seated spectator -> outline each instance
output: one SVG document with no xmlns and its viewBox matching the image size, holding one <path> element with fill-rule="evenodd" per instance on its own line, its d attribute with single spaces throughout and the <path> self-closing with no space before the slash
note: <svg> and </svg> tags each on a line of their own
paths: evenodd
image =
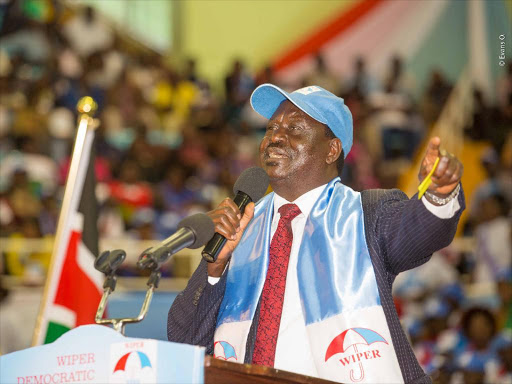
<svg viewBox="0 0 512 384">
<path fill-rule="evenodd" d="M 378 81 L 368 72 L 365 58 L 361 56 L 357 56 L 353 62 L 353 70 L 351 76 L 344 81 L 342 85 L 342 96 L 344 99 L 348 95 L 352 94 L 361 99 L 366 100 L 369 94 L 378 91 Z"/>
<path fill-rule="evenodd" d="M 267 83 L 276 84 L 276 80 L 275 78 L 274 71 L 271 65 L 266 65 L 263 70 L 258 73 L 255 80 L 255 85 L 258 86 Z"/>
<path fill-rule="evenodd" d="M 417 146 L 422 138 L 424 131 L 423 121 L 418 117 L 411 99 L 406 93 L 399 91 L 398 85 L 395 80 L 388 80 L 382 92 L 375 92 L 370 95 L 369 100 L 369 104 L 372 111 L 372 119 L 376 130 L 375 134 L 381 138 L 382 148 L 382 156 L 384 160 L 394 159 L 402 157 L 411 159 Z"/>
<path fill-rule="evenodd" d="M 133 238 L 140 240 L 153 240 L 158 239 L 157 235 L 155 231 L 154 224 L 157 218 L 157 213 L 153 209 L 149 208 L 140 208 L 134 212 L 131 218 L 130 227 L 133 228 L 131 232 Z M 160 238 L 162 240 L 164 239 Z"/>
<path fill-rule="evenodd" d="M 42 143 L 29 136 L 24 136 L 18 139 L 19 143 L 17 147 L 21 150 L 11 152 L 0 162 L 0 181 L 4 184 L 0 189 L 6 189 L 6 183 L 8 183 L 14 173 L 18 171 L 26 173 L 27 182 L 39 185 L 40 192 L 53 193 L 56 187 L 57 175 L 57 166 L 54 160 L 40 151 L 38 146 Z"/>
<path fill-rule="evenodd" d="M 200 133 L 196 127 L 188 125 L 183 128 L 183 140 L 178 150 L 178 160 L 181 165 L 185 167 L 199 168 L 209 161 L 208 150 L 205 137 Z"/>
<path fill-rule="evenodd" d="M 122 112 L 116 105 L 108 105 L 102 113 L 101 118 L 103 129 L 103 137 L 107 144 L 118 151 L 125 151 L 130 148 L 136 136 L 136 132 L 131 128 L 127 127 L 126 121 Z"/>
<path fill-rule="evenodd" d="M 339 86 L 340 82 L 337 76 L 330 71 L 327 66 L 324 58 L 321 53 L 317 53 L 314 58 L 314 67 L 312 71 L 303 81 L 303 86 L 313 85 L 317 85 L 335 94 L 339 94 Z"/>
<path fill-rule="evenodd" d="M 439 288 L 438 293 L 441 298 L 450 308 L 450 315 L 448 319 L 448 326 L 451 328 L 455 328 L 460 322 L 462 314 L 463 306 L 465 299 L 465 295 L 462 284 L 458 281 L 458 276 L 454 276 L 451 283 L 447 283 Z"/>
<path fill-rule="evenodd" d="M 453 347 L 454 356 L 459 356 L 464 352 L 468 351 L 473 352 L 477 352 L 490 358 L 492 357 L 492 353 L 491 345 L 493 337 L 496 335 L 497 329 L 496 320 L 492 312 L 485 308 L 481 307 L 470 307 L 463 315 L 461 321 L 461 328 L 459 331 L 459 336 Z"/>
<path fill-rule="evenodd" d="M 133 65 L 125 68 L 119 77 L 117 82 L 108 90 L 108 104 L 107 108 L 115 108 L 119 113 L 128 127 L 136 123 L 138 106 L 144 102 L 143 92 L 148 92 L 151 88 L 153 80 L 148 74 L 149 68 L 138 70 L 139 68 Z"/>
<path fill-rule="evenodd" d="M 491 283 L 496 280 L 500 271 L 511 269 L 512 267 L 511 223 L 508 215 L 509 207 L 505 199 L 502 195 L 492 195 L 482 201 L 481 206 L 481 223 L 476 227 L 475 234 L 477 243 L 475 255 L 475 265 L 473 275 L 474 281 L 478 283 L 486 282 Z"/>
<path fill-rule="evenodd" d="M 427 125 L 434 123 L 438 118 L 449 96 L 452 89 L 452 86 L 444 76 L 440 69 L 434 69 L 430 75 L 430 80 L 425 93 L 424 94 L 422 104 L 422 113 Z"/>
<path fill-rule="evenodd" d="M 124 220 L 128 223 L 131 222 L 131 217 L 136 209 L 144 207 L 150 207 L 153 202 L 153 194 L 151 186 L 149 185 L 141 179 L 140 168 L 135 161 L 128 159 L 122 163 L 119 178 L 118 180 L 112 180 L 109 184 L 110 196 L 120 204 Z"/>
<path fill-rule="evenodd" d="M 52 236 L 56 234 L 58 221 L 60 212 L 58 203 L 53 195 L 47 195 L 42 197 L 41 204 L 42 202 L 42 208 L 39 214 L 38 221 L 39 226 L 42 236 Z"/>
<path fill-rule="evenodd" d="M 126 153 L 127 157 L 134 160 L 140 168 L 140 172 L 144 180 L 153 183 L 158 182 L 163 176 L 162 168 L 165 159 L 166 151 L 160 145 L 154 145 L 150 144 L 147 138 L 148 136 L 146 127 L 143 124 L 136 127 L 136 135 L 130 147 Z"/>
<path fill-rule="evenodd" d="M 50 42 L 47 35 L 46 35 L 42 25 L 34 21 L 27 20 L 25 26 L 17 31 L 5 36 L 0 39 L 0 46 L 3 51 L 7 53 L 10 58 L 19 57 L 25 62 L 36 64 L 43 64 L 50 58 L 51 50 Z"/>
<path fill-rule="evenodd" d="M 488 360 L 484 358 L 479 354 L 474 352 L 466 352 L 460 356 L 456 360 L 456 366 L 455 383 L 474 384 L 481 384 L 485 382 L 485 366 Z"/>
<path fill-rule="evenodd" d="M 490 137 L 491 128 L 490 125 L 492 112 L 487 100 L 485 98 L 482 90 L 474 87 L 473 94 L 473 116 L 471 120 L 471 124 L 465 128 L 465 134 L 470 138 L 474 140 L 484 140 Z"/>
<path fill-rule="evenodd" d="M 96 14 L 93 8 L 89 6 L 84 9 L 82 13 L 75 16 L 63 26 L 63 33 L 66 38 L 74 50 L 81 56 L 85 58 L 92 54 L 106 49 L 112 46 L 114 40 L 114 36 L 112 31 Z"/>
<path fill-rule="evenodd" d="M 100 206 L 98 221 L 98 229 L 100 238 L 112 238 L 112 239 L 124 237 L 126 227 L 123 218 L 120 204 L 114 198 L 107 197 Z M 102 190 L 109 188 L 103 184 L 98 184 L 97 190 Z M 109 192 L 104 190 L 108 197 Z"/>
<path fill-rule="evenodd" d="M 488 383 L 499 384 L 508 384 L 512 382 L 512 332 L 510 329 L 504 331 L 497 335 L 493 342 L 493 348 L 496 354 L 495 360 L 486 365 L 486 378 Z"/>
<path fill-rule="evenodd" d="M 500 304 L 497 315 L 497 319 L 498 329 L 504 329 L 508 330 L 512 333 L 512 268 L 507 268 L 509 269 L 505 269 L 499 273 L 496 280 L 497 290 L 499 298 Z"/>
<path fill-rule="evenodd" d="M 40 201 L 41 191 L 39 185 L 30 181 L 26 171 L 22 169 L 16 169 L 12 176 L 11 182 L 6 194 L 6 199 L 13 213 L 15 220 L 22 220 L 26 218 L 38 217 L 42 208 Z"/>
<path fill-rule="evenodd" d="M 380 84 L 392 84 L 393 91 L 397 93 L 406 95 L 408 98 L 412 98 L 414 94 L 415 86 L 415 81 L 413 77 L 410 73 L 406 71 L 405 66 L 403 58 L 396 54 L 391 57 L 386 74 Z"/>
<path fill-rule="evenodd" d="M 237 120 L 244 105 L 247 101 L 254 87 L 254 83 L 252 78 L 246 71 L 243 62 L 239 59 L 234 60 L 232 68 L 230 72 L 225 78 L 226 109 L 227 120 Z"/>
<path fill-rule="evenodd" d="M 185 62 L 185 67 L 183 71 L 183 78 L 187 81 L 194 83 L 199 87 L 201 87 L 203 82 L 203 81 L 199 79 L 199 75 L 197 73 L 197 61 L 193 58 L 188 58 Z"/>
<path fill-rule="evenodd" d="M 186 184 L 188 175 L 186 170 L 183 167 L 175 165 L 168 168 L 165 179 L 160 183 L 158 188 L 164 204 L 165 210 L 178 213 L 183 218 L 188 210 L 188 206 L 196 203 L 199 199 L 198 193 L 188 188 Z"/>
<path fill-rule="evenodd" d="M 31 284 L 38 285 L 43 283 L 50 261 L 50 254 L 46 252 L 28 252 L 23 249 L 23 242 L 19 242 L 19 248 L 5 253 L 6 269 L 8 274 L 22 278 L 26 284 Z M 8 237 L 12 240 L 21 239 L 37 239 L 41 238 L 41 234 L 37 217 L 24 217 L 18 221 L 14 232 Z"/>
<path fill-rule="evenodd" d="M 481 182 L 476 188 L 474 192 L 469 211 L 470 221 L 475 225 L 482 220 L 482 205 L 484 200 L 494 195 L 500 195 L 504 197 L 509 207 L 512 206 L 512 178 L 510 174 L 507 170 L 504 170 L 500 162 L 499 155 L 494 148 L 488 148 L 483 154 L 480 161 L 486 175 L 486 179 Z"/>
<path fill-rule="evenodd" d="M 194 83 L 181 79 L 178 73 L 172 70 L 167 69 L 161 70 L 151 93 L 151 102 L 160 111 L 170 110 L 180 118 L 185 118 L 189 116 L 190 110 L 198 95 L 198 88 Z"/>
<path fill-rule="evenodd" d="M 342 175 L 341 176 L 341 181 L 346 185 L 357 191 L 374 188 L 378 188 L 380 184 L 375 174 L 373 160 L 362 141 L 355 138 L 351 151 L 346 157 Z"/>
<path fill-rule="evenodd" d="M 68 46 L 63 46 L 58 49 L 56 53 L 57 67 L 57 75 L 64 79 L 79 79 L 82 75 L 84 71 L 82 59 Z M 58 81 L 56 86 L 58 92 L 63 86 Z"/>
<path fill-rule="evenodd" d="M 125 68 L 126 60 L 127 60 L 125 56 L 119 49 L 119 39 L 116 37 L 112 47 L 109 47 L 106 51 L 98 52 L 92 55 L 87 59 L 88 75 L 88 79 L 89 84 L 106 88 L 110 88 L 114 86 L 121 76 Z M 90 63 L 90 58 L 94 58 L 93 63 Z M 91 64 L 95 65 L 91 68 Z"/>
<path fill-rule="evenodd" d="M 76 132 L 76 123 L 74 115 L 68 108 L 61 107 L 51 109 L 49 114 L 47 123 L 49 135 L 49 150 L 52 159 L 58 164 L 64 161 L 68 157 L 71 152 Z"/>
<path fill-rule="evenodd" d="M 439 362 L 436 358 L 436 344 L 440 335 L 447 329 L 447 322 L 450 315 L 450 308 L 447 303 L 436 297 L 432 297 L 427 300 L 424 306 L 425 312 L 421 320 L 422 326 L 421 336 L 416 343 L 414 347 L 416 355 L 420 357 L 419 362 L 428 375 L 432 373 L 439 367 Z"/>
</svg>

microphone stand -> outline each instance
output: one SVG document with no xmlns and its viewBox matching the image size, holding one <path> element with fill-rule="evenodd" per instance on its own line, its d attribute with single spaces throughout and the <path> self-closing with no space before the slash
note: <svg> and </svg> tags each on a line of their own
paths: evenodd
<svg viewBox="0 0 512 384">
<path fill-rule="evenodd" d="M 148 311 L 153 295 L 155 289 L 157 289 L 161 276 L 159 269 L 159 265 L 155 263 L 150 265 L 151 273 L 147 282 L 148 288 L 140 311 L 137 317 L 125 318 L 103 318 L 104 313 L 109 296 L 114 292 L 116 286 L 117 278 L 115 272 L 124 260 L 126 256 L 126 252 L 122 250 L 115 250 L 111 252 L 107 251 L 103 252 L 95 261 L 95 268 L 106 275 L 106 279 L 103 286 L 104 290 L 96 313 L 95 320 L 96 324 L 112 324 L 114 330 L 124 335 L 125 331 L 125 325 L 128 323 L 137 323 L 142 321 L 145 317 Z"/>
</svg>

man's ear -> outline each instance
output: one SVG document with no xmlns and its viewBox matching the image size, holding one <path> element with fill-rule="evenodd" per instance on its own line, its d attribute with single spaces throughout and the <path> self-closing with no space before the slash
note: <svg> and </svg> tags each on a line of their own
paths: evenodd
<svg viewBox="0 0 512 384">
<path fill-rule="evenodd" d="M 329 152 L 326 159 L 326 163 L 328 164 L 332 164 L 336 162 L 341 155 L 342 151 L 342 144 L 340 139 L 338 138 L 334 138 L 330 140 L 329 147 Z"/>
</svg>

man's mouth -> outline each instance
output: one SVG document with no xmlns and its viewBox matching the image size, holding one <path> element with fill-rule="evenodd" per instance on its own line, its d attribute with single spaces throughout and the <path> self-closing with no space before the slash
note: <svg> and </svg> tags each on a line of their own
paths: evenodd
<svg viewBox="0 0 512 384">
<path fill-rule="evenodd" d="M 266 150 L 265 157 L 268 159 L 279 159 L 288 158 L 288 156 L 285 151 L 274 148 L 269 148 Z"/>
</svg>

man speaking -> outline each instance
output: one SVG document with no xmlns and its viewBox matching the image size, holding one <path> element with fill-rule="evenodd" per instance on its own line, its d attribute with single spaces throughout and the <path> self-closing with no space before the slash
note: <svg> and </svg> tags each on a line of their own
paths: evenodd
<svg viewBox="0 0 512 384">
<path fill-rule="evenodd" d="M 400 190 L 369 190 L 359 193 L 342 184 L 339 179 L 344 159 L 351 149 L 353 138 L 352 116 L 342 99 L 317 86 L 310 86 L 288 93 L 271 84 L 263 84 L 252 93 L 251 103 L 254 110 L 269 119 L 266 132 L 260 146 L 261 165 L 268 174 L 273 191 L 255 204 L 249 203 L 242 215 L 235 203 L 229 198 L 208 214 L 214 222 L 216 231 L 228 240 L 214 263 L 202 261 L 183 292 L 174 301 L 168 315 L 168 339 L 172 341 L 206 346 L 208 353 L 227 360 L 267 366 L 340 382 L 428 383 L 430 379 L 421 369 L 402 329 L 392 299 L 392 284 L 397 274 L 425 263 L 433 252 L 448 245 L 454 236 L 460 215 L 465 206 L 461 185 L 462 165 L 455 157 L 440 150 L 440 138 L 431 138 L 419 172 L 420 181 L 427 177 L 439 156 L 429 189 L 420 200 L 416 195 L 410 199 Z"/>
</svg>

